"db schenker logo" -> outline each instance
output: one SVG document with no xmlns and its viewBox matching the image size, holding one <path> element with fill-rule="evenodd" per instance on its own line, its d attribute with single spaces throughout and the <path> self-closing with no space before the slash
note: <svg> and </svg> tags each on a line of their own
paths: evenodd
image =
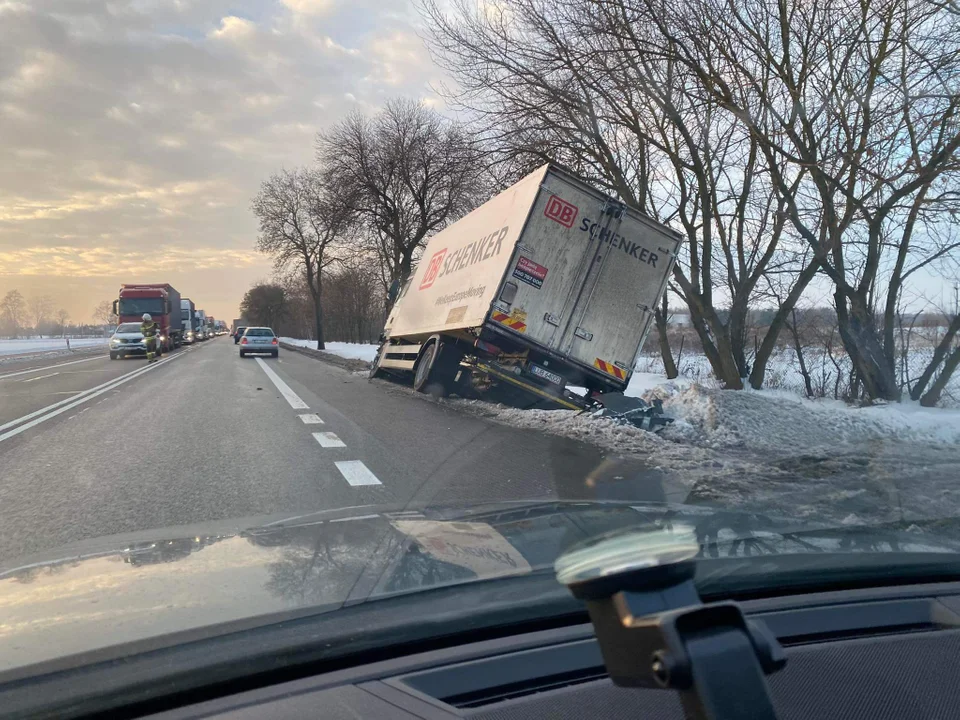
<svg viewBox="0 0 960 720">
<path fill-rule="evenodd" d="M 435 282 L 441 268 L 443 260 L 448 249 L 445 248 L 433 254 L 430 260 L 425 274 L 419 286 L 420 290 L 428 288 Z"/>
<path fill-rule="evenodd" d="M 552 195 L 547 202 L 544 212 L 545 216 L 555 221 L 568 228 L 572 228 L 578 213 L 578 208 L 554 195 Z"/>
</svg>

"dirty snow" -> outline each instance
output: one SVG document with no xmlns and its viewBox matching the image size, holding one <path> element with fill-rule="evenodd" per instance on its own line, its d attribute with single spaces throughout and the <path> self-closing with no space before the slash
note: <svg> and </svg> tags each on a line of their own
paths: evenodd
<svg viewBox="0 0 960 720">
<path fill-rule="evenodd" d="M 0 356 L 30 353 L 35 353 L 67 351 L 66 338 L 30 338 L 28 339 L 0 339 Z M 97 338 L 70 338 L 70 349 L 76 349 L 104 345 L 108 342 L 108 338 L 99 337 Z"/>
<path fill-rule="evenodd" d="M 621 455 L 644 456 L 651 468 L 667 473 L 674 485 L 687 489 L 686 501 L 837 523 L 856 524 L 960 514 L 960 411 L 922 408 L 914 404 L 882 405 L 857 409 L 833 400 L 810 400 L 785 391 L 726 391 L 688 382 L 677 382 L 645 372 L 638 387 L 630 388 L 647 399 L 659 398 L 676 421 L 659 435 L 572 411 L 522 410 L 475 401 L 450 401 L 461 409 L 512 426 L 528 428 L 591 443 Z"/>
<path fill-rule="evenodd" d="M 378 346 L 374 344 L 364 344 L 340 342 L 325 342 L 325 352 L 337 355 L 344 358 L 363 360 L 368 362 L 372 362 L 376 354 Z M 291 345 L 312 349 L 316 349 L 316 340 L 311 340 L 297 339 L 285 337 L 281 337 L 280 340 Z"/>
</svg>

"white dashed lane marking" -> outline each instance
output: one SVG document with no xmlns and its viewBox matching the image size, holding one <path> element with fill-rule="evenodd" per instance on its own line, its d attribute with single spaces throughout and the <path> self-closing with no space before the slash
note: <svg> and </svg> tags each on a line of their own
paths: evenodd
<svg viewBox="0 0 960 720">
<path fill-rule="evenodd" d="M 254 358 L 293 409 L 309 409 L 309 407 L 276 373 L 261 357 Z"/>
<path fill-rule="evenodd" d="M 60 374 L 59 372 L 49 374 L 40 376 L 19 381 L 23 383 L 28 383 L 56 376 Z"/>
<path fill-rule="evenodd" d="M 106 356 L 99 356 L 48 366 L 43 366 L 10 373 L 2 375 L 0 375 L 0 380 L 4 379 L 42 371 L 44 370 L 87 362 L 94 360 L 99 360 Z"/>
<path fill-rule="evenodd" d="M 352 460 L 354 461 L 340 461 L 335 463 L 336 467 L 351 486 L 378 485 L 382 484 L 377 478 L 365 465 L 362 461 Z"/>
<path fill-rule="evenodd" d="M 312 435 L 323 448 L 343 448 L 347 446 L 343 443 L 337 435 L 331 432 L 317 432 Z"/>
<path fill-rule="evenodd" d="M 324 422 L 318 415 L 314 414 L 302 414 L 298 416 L 304 424 L 324 424 Z"/>
</svg>

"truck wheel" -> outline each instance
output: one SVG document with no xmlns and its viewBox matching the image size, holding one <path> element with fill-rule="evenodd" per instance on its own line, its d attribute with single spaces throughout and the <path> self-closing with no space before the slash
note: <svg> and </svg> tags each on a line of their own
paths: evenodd
<svg viewBox="0 0 960 720">
<path fill-rule="evenodd" d="M 386 345 L 385 343 L 380 346 L 371 365 L 368 377 L 371 379 L 381 377 L 385 374 L 380 368 L 381 360 L 385 351 Z"/>
<path fill-rule="evenodd" d="M 453 387 L 456 374 L 462 356 L 454 347 L 446 346 L 440 342 L 432 342 L 424 350 L 415 368 L 414 385 L 415 390 L 422 393 L 428 393 L 441 397 L 445 397 Z"/>
</svg>

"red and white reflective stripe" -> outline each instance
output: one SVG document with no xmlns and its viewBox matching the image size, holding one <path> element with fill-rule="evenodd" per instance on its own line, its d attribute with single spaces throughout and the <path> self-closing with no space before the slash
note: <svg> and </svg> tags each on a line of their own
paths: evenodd
<svg viewBox="0 0 960 720">
<path fill-rule="evenodd" d="M 499 311 L 496 311 L 491 314 L 493 320 L 514 330 L 521 333 L 525 333 L 526 329 L 526 324 L 521 320 Z"/>
<path fill-rule="evenodd" d="M 613 363 L 609 363 L 597 357 L 593 365 L 605 373 L 613 376 L 620 380 L 624 380 L 626 377 L 626 371 L 625 371 Z"/>
</svg>

